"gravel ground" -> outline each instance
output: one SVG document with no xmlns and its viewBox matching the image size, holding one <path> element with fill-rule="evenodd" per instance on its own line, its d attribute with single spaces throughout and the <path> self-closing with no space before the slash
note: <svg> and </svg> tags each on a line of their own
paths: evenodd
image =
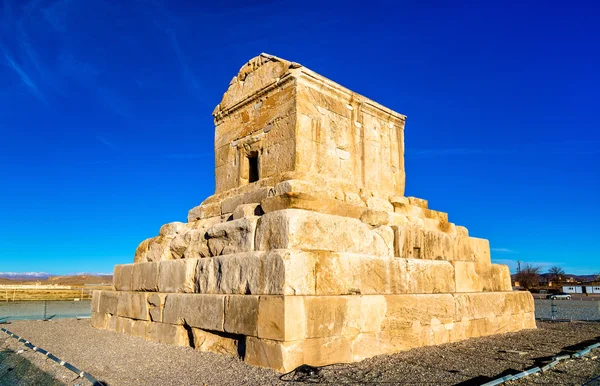
<svg viewBox="0 0 600 386">
<path fill-rule="evenodd" d="M 0 333 L 0 385 L 42 385 L 46 386 L 71 385 L 76 385 L 80 384 L 88 386 L 91 382 L 82 382 L 76 375 L 55 362 L 48 360 L 43 356 L 27 348 L 23 344 L 3 333 Z"/>
<path fill-rule="evenodd" d="M 81 301 L 46 301 L 46 306 L 44 301 L 0 302 L 0 320 L 39 320 L 43 318 L 45 307 L 46 309 L 46 317 L 61 318 L 91 317 L 91 300 L 83 300 Z"/>
<path fill-rule="evenodd" d="M 44 321 L 17 321 L 5 327 L 110 385 L 269 385 L 288 384 L 294 374 L 284 376 L 267 369 L 251 367 L 236 359 L 216 354 L 196 352 L 189 348 L 164 345 L 117 333 L 93 329 L 87 320 L 66 320 Z M 420 348 L 396 354 L 378 356 L 352 365 L 344 364 L 323 367 L 316 376 L 303 380 L 331 384 L 377 384 L 474 385 L 484 383 L 501 375 L 513 374 L 536 365 L 545 364 L 551 357 L 560 353 L 574 352 L 594 342 L 600 341 L 600 322 L 550 323 L 538 322 L 539 329 L 476 339 L 438 346 Z M 595 359 L 566 361 L 549 372 L 513 384 L 581 384 L 600 373 L 599 361 Z M 42 368 L 46 373 L 55 374 L 52 368 Z M 38 355 L 45 362 L 44 356 L 36 353 L 25 353 Z M 7 335 L 1 334 L 0 343 Z M 297 381 L 302 374 L 296 374 Z"/>
<path fill-rule="evenodd" d="M 600 301 L 576 300 L 555 300 L 554 302 L 556 306 L 556 316 L 558 319 L 581 320 L 589 320 L 600 321 Z M 535 299 L 535 310 L 536 318 L 544 318 L 549 319 L 552 315 L 552 300 L 540 299 Z"/>
</svg>

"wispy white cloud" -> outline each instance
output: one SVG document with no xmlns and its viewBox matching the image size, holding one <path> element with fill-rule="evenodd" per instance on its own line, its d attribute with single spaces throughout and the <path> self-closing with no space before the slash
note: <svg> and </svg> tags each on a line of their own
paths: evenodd
<svg viewBox="0 0 600 386">
<path fill-rule="evenodd" d="M 67 28 L 67 18 L 70 2 L 71 4 L 72 0 L 61 0 L 53 3 L 49 6 L 42 9 L 42 13 L 46 21 L 55 28 L 58 32 L 65 32 Z"/>
<path fill-rule="evenodd" d="M 165 30 L 168 37 L 172 47 L 175 53 L 180 65 L 183 76 L 189 87 L 199 100 L 201 100 L 206 96 L 202 88 L 193 72 L 190 68 L 186 58 L 180 46 L 177 38 L 175 32 L 169 28 Z"/>
<path fill-rule="evenodd" d="M 99 141 L 103 144 L 112 149 L 116 150 L 117 148 L 117 146 L 104 137 L 100 135 L 97 135 L 96 138 Z"/>
<path fill-rule="evenodd" d="M 4 50 L 4 56 L 8 64 L 19 76 L 24 84 L 25 84 L 32 95 L 45 104 L 48 105 L 48 103 L 45 97 L 40 91 L 37 86 L 30 77 L 16 61 Z"/>
<path fill-rule="evenodd" d="M 515 250 L 514 250 L 506 248 L 491 248 L 491 251 L 495 252 L 504 253 L 511 253 L 509 254 L 519 253 Z"/>
</svg>

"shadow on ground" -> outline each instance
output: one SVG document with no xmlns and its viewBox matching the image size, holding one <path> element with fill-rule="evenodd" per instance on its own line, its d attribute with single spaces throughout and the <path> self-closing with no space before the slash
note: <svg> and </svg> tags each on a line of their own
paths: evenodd
<svg viewBox="0 0 600 386">
<path fill-rule="evenodd" d="M 57 380 L 50 374 L 40 369 L 25 358 L 12 350 L 6 349 L 0 352 L 0 386 L 21 384 L 26 385 L 35 385 L 46 386 L 63 385 L 65 384 Z"/>
</svg>

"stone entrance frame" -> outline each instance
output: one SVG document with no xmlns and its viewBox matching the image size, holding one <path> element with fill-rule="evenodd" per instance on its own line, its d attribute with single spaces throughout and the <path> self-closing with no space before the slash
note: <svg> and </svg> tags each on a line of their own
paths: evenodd
<svg viewBox="0 0 600 386">
<path fill-rule="evenodd" d="M 351 91 L 298 64 L 262 53 L 240 68 L 214 112 L 216 193 L 188 212 L 188 223 L 174 222 L 161 226 L 158 236 L 143 241 L 135 252 L 134 263 L 115 266 L 113 291 L 94 291 L 91 318 L 94 327 L 127 333 L 151 340 L 241 357 L 248 363 L 287 372 L 302 364 L 318 365 L 358 361 L 371 356 L 535 327 L 533 298 L 529 292 L 513 292 L 508 267 L 491 263 L 488 240 L 470 237 L 466 228 L 450 222 L 446 213 L 429 209 L 427 200 L 404 196 L 404 129 L 406 117 Z"/>
</svg>

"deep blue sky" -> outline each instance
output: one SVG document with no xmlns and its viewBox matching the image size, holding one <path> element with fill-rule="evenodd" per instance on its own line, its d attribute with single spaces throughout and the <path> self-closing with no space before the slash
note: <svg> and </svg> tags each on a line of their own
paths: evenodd
<svg viewBox="0 0 600 386">
<path fill-rule="evenodd" d="M 155 235 L 164 222 L 185 221 L 187 211 L 213 192 L 214 176 L 212 111 L 238 69 L 250 58 L 264 51 L 300 63 L 349 88 L 408 116 L 405 134 L 407 185 L 406 194 L 428 199 L 431 208 L 449 212 L 451 221 L 468 227 L 472 235 L 491 239 L 493 260 L 515 266 L 516 259 L 544 266 L 559 264 L 571 273 L 600 273 L 600 207 L 599 203 L 600 127 L 600 7 L 597 2 L 508 2 L 296 1 L 246 1 L 239 5 L 198 5 L 209 2 L 76 0 L 44 1 L 0 0 L 0 271 L 111 272 L 114 264 L 132 262 L 134 250 L 142 239 Z"/>
</svg>

